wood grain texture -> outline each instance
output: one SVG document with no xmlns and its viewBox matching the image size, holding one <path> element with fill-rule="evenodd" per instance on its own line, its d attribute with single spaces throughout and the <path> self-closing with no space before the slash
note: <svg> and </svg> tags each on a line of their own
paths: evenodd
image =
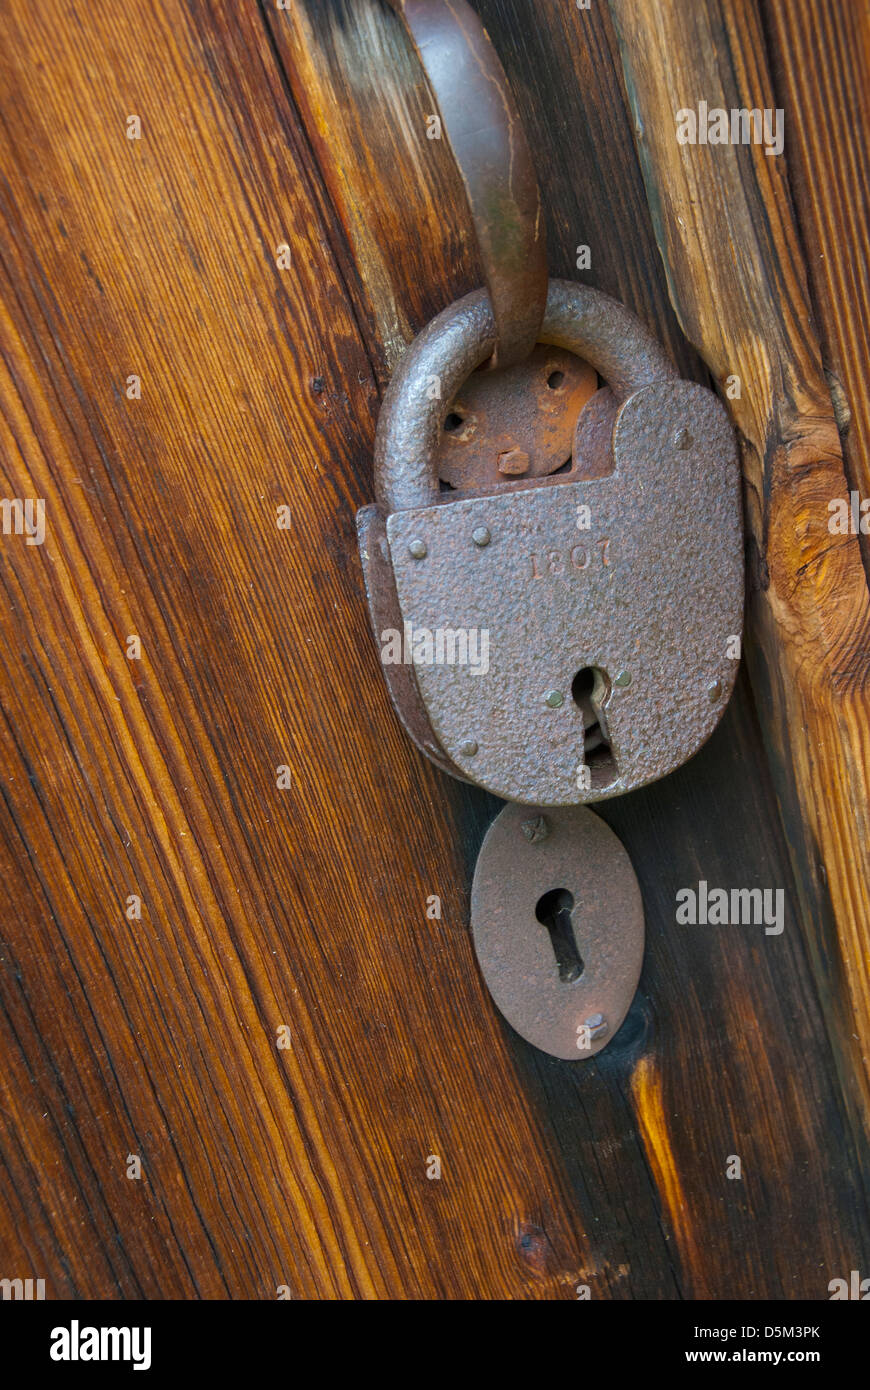
<svg viewBox="0 0 870 1390">
<path fill-rule="evenodd" d="M 839 0 L 764 0 L 762 12 L 778 106 L 785 102 L 789 115 L 786 138 L 789 183 L 795 203 L 824 362 L 841 383 L 848 426 L 841 428 L 848 485 L 870 498 L 870 398 L 866 385 L 866 369 L 870 356 L 870 268 L 867 255 L 870 227 L 870 5 Z M 866 570 L 870 575 L 870 536 L 859 536 Z M 815 63 L 814 54 L 823 52 L 826 61 Z"/>
<path fill-rule="evenodd" d="M 750 0 L 698 4 L 613 0 L 640 150 L 671 290 L 682 324 L 721 383 L 736 372 L 743 390 L 728 402 L 741 438 L 751 556 L 749 614 L 755 640 L 749 652 L 800 890 L 802 922 L 855 1124 L 865 1130 L 870 1119 L 870 705 L 870 605 L 857 537 L 831 534 L 829 503 L 847 490 L 832 402 L 811 320 L 805 267 L 783 164 L 760 144 L 679 144 L 674 115 L 703 97 L 710 109 L 773 107 L 759 14 Z"/>
<path fill-rule="evenodd" d="M 595 1298 L 826 1297 L 828 1280 L 870 1260 L 866 1195 L 818 988 L 797 923 L 800 910 L 746 682 L 708 747 L 672 779 L 601 809 L 631 853 L 645 895 L 649 948 L 640 992 L 621 1034 L 595 1063 L 559 1063 L 527 1048 L 498 1018 L 475 968 L 467 926 L 469 872 L 496 802 L 437 774 L 409 745 L 392 715 L 368 629 L 352 517 L 369 496 L 377 393 L 409 334 L 479 276 L 445 149 L 425 140 L 426 88 L 390 9 L 375 0 L 294 5 L 161 0 L 147 11 L 110 0 L 71 9 L 59 0 L 14 1 L 0 11 L 0 373 L 0 485 L 6 496 L 46 498 L 46 543 L 0 540 L 0 859 L 6 889 L 0 939 L 0 1276 L 45 1277 L 50 1297 L 273 1298 L 284 1284 L 299 1298 L 571 1298 L 584 1281 Z M 488 0 L 479 7 L 506 66 L 540 160 L 555 273 L 570 273 L 578 241 L 593 247 L 593 279 L 655 324 L 687 374 L 705 376 L 669 309 L 606 12 Z M 729 886 L 782 886 L 788 904 L 782 937 L 734 926 L 717 935 L 674 925 L 675 891 L 702 878 Z M 725 1179 L 728 1155 L 742 1156 L 744 1180 Z M 142 896 L 142 921 L 125 918 L 129 894 Z M 142 140 L 125 138 L 128 115 L 142 116 Z M 442 920 L 426 920 L 429 895 L 442 897 Z M 442 1158 L 442 1180 L 426 1179 L 428 1155 Z M 127 1178 L 128 1155 L 142 1156 L 142 1180 Z M 125 656 L 129 635 L 141 637 L 142 660 Z M 141 376 L 141 400 L 126 396 L 129 375 Z"/>
</svg>

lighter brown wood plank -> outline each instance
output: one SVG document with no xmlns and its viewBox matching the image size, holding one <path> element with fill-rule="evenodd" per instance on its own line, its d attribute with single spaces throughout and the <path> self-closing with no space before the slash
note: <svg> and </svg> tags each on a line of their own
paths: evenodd
<svg viewBox="0 0 870 1390">
<path fill-rule="evenodd" d="M 4 956 L 4 1265 L 27 1250 L 53 1294 L 274 1297 L 279 1284 L 316 1298 L 544 1294 L 572 1287 L 583 1230 L 515 1078 L 508 1045 L 493 1039 L 466 932 L 465 886 L 438 776 L 415 756 L 392 718 L 368 631 L 354 551 L 353 518 L 370 465 L 374 386 L 260 11 L 163 3 L 150 16 L 118 4 L 7 6 L 1 20 L 5 315 L 0 319 L 3 486 L 6 495 L 45 497 L 48 533 L 43 547 L 3 539 L 3 869 L 10 887 Z M 516 1259 L 517 1229 L 551 1200 L 554 1263 L 542 1279 Z M 426 898 L 442 896 L 443 922 L 426 923 Z M 124 920 L 128 894 L 142 896 L 142 922 Z M 127 1153 L 143 1156 L 142 1182 L 126 1178 Z M 124 136 L 129 113 L 142 116 L 142 141 Z M 430 1152 L 445 1165 L 441 1183 L 426 1180 Z M 125 658 L 128 634 L 142 637 L 142 661 Z M 292 506 L 292 528 L 277 530 L 277 506 Z M 292 245 L 290 270 L 274 263 L 280 242 Z M 292 1050 L 276 1049 L 278 1025 L 290 1026 Z M 141 376 L 141 400 L 124 394 L 129 374 Z M 291 790 L 277 790 L 276 769 L 291 767 Z M 41 1202 L 33 1201 L 32 1174 L 49 1182 Z"/>
<path fill-rule="evenodd" d="M 867 253 L 870 242 L 870 4 L 845 0 L 764 0 L 763 14 L 771 48 L 771 62 L 778 102 L 788 109 L 786 154 L 825 362 L 841 383 L 849 419 L 842 442 L 848 482 L 864 498 L 870 497 L 870 395 L 867 390 L 867 364 L 870 359 L 870 267 Z M 870 574 L 870 536 L 859 536 L 866 568 Z"/>
<path fill-rule="evenodd" d="M 705 99 L 709 108 L 774 106 L 758 13 L 753 4 L 613 0 L 630 99 L 637 116 L 638 145 L 673 300 L 682 324 L 722 386 L 733 372 L 741 378 L 742 395 L 727 402 L 741 436 L 750 555 L 750 662 L 803 902 L 803 924 L 856 1126 L 867 1125 L 870 1098 L 870 899 L 867 892 L 870 855 L 870 605 L 857 539 L 830 534 L 828 502 L 846 491 L 846 477 L 832 405 L 811 320 L 805 269 L 783 163 L 755 146 L 680 144 L 676 138 L 675 112 Z"/>
</svg>

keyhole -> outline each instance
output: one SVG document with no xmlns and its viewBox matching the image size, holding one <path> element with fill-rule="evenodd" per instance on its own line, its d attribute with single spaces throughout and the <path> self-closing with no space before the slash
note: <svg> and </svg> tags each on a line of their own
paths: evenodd
<svg viewBox="0 0 870 1390">
<path fill-rule="evenodd" d="M 608 673 L 597 667 L 584 667 L 576 673 L 571 686 L 573 700 L 582 712 L 585 732 L 584 741 L 584 759 L 590 774 L 589 787 L 596 789 L 605 788 L 617 777 L 617 767 L 611 747 L 604 710 L 613 689 Z"/>
<path fill-rule="evenodd" d="M 584 963 L 578 952 L 571 919 L 574 902 L 572 894 L 567 889 L 554 889 L 541 896 L 536 905 L 536 919 L 548 929 L 561 983 L 571 983 L 580 978 L 584 968 Z"/>
</svg>

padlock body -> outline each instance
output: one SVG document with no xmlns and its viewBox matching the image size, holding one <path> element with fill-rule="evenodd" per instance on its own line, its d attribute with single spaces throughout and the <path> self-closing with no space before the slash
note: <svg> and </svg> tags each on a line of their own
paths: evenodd
<svg viewBox="0 0 870 1390">
<path fill-rule="evenodd" d="M 739 477 L 733 433 L 716 396 L 691 382 L 672 381 L 648 386 L 629 397 L 615 419 L 612 473 L 582 481 L 551 479 L 524 489 L 453 500 L 394 513 L 387 518 L 387 535 L 403 629 L 403 641 L 432 730 L 446 756 L 469 780 L 510 801 L 553 806 L 592 801 L 637 788 L 672 771 L 699 749 L 718 722 L 736 678 L 743 611 L 743 569 Z M 590 675 L 595 673 L 601 718 L 599 728 L 586 732 Z"/>
</svg>

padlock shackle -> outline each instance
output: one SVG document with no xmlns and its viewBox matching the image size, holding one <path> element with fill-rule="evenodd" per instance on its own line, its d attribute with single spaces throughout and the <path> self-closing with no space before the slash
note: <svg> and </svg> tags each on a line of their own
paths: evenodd
<svg viewBox="0 0 870 1390">
<path fill-rule="evenodd" d="M 417 336 L 398 365 L 383 400 L 375 444 L 374 479 L 376 499 L 386 514 L 432 504 L 440 499 L 437 465 L 438 445 L 450 404 L 470 374 L 491 355 L 497 334 L 488 294 L 481 289 L 450 305 Z M 587 361 L 604 378 L 620 403 L 651 382 L 678 378 L 678 372 L 655 337 L 623 305 L 587 285 L 556 279 L 549 281 L 547 306 L 538 341 L 570 351 Z"/>
</svg>

